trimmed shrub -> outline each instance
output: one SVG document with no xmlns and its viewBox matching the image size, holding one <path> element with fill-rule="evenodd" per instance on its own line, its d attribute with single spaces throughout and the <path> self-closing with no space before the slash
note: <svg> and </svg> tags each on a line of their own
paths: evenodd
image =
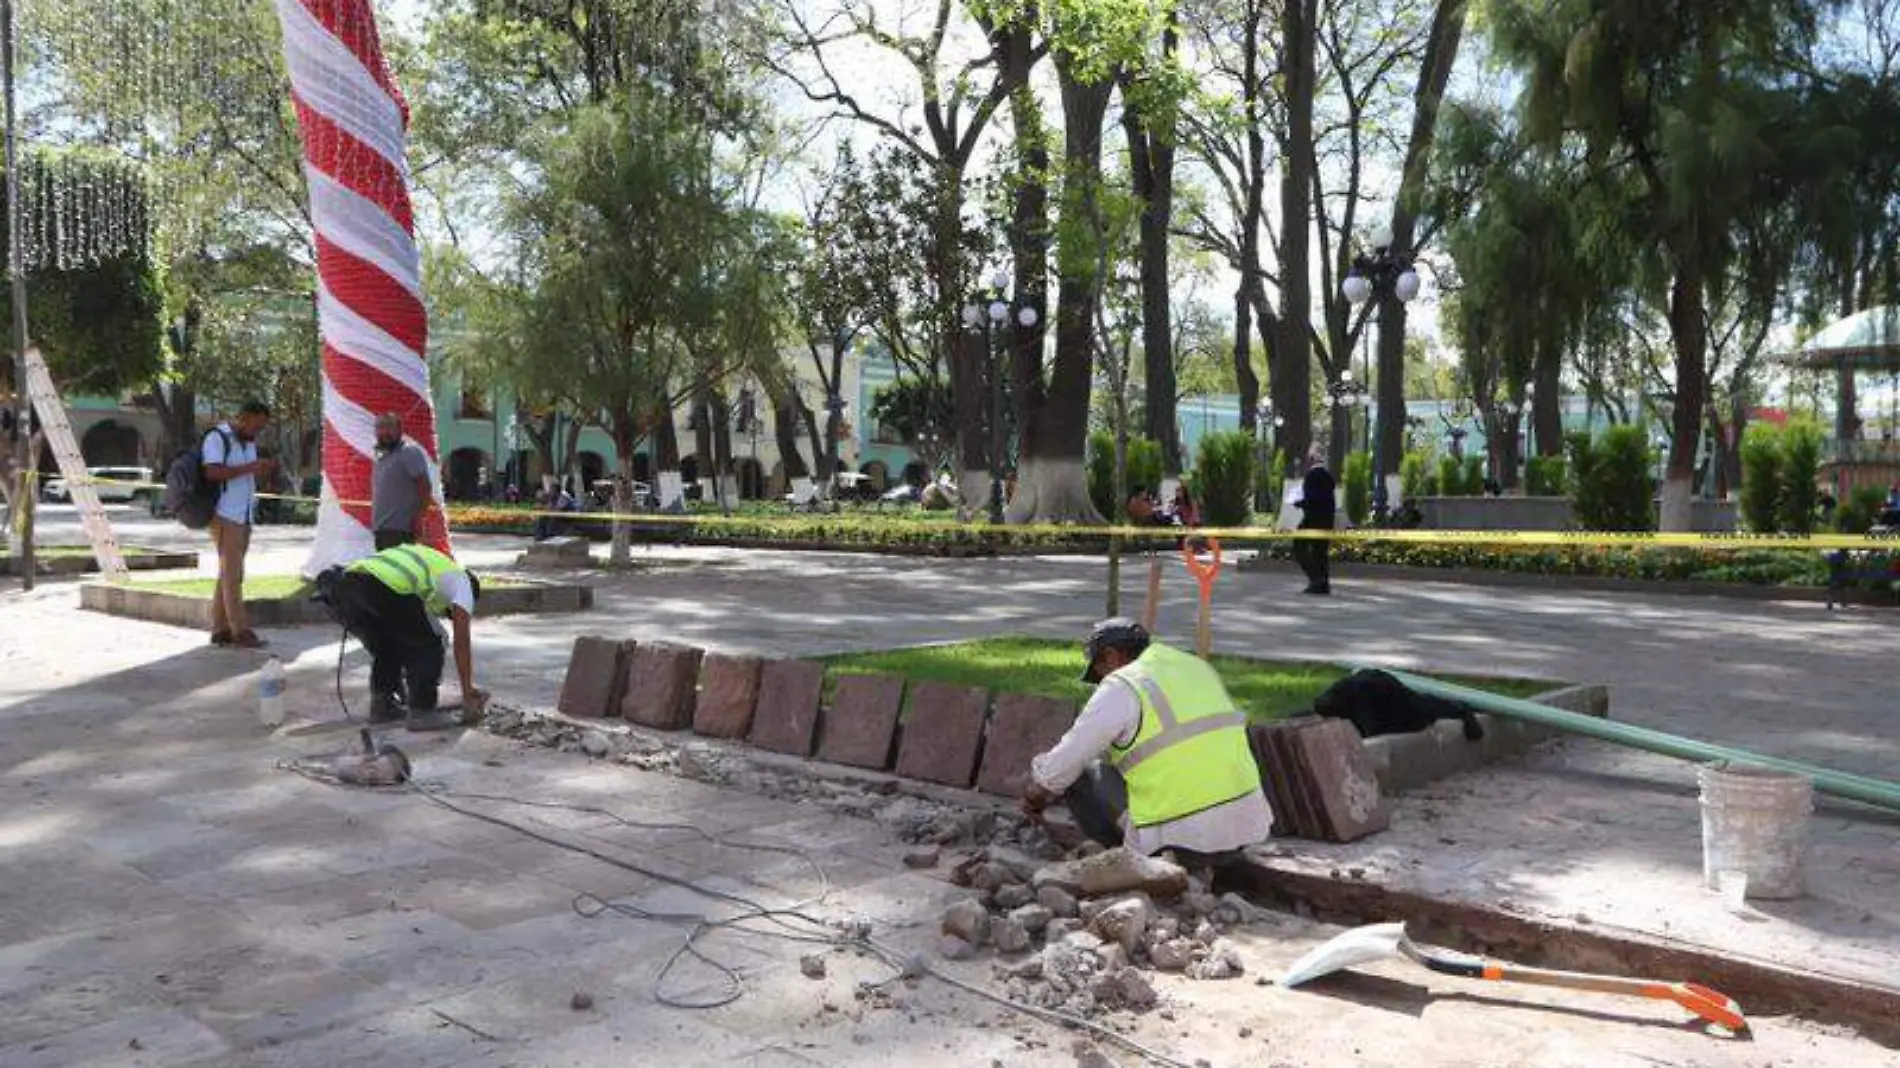
<svg viewBox="0 0 1900 1068">
<path fill-rule="evenodd" d="M 1481 496 L 1484 492 L 1485 470 L 1484 456 L 1465 456 L 1463 463 L 1462 476 L 1459 487 L 1459 496 Z"/>
<path fill-rule="evenodd" d="M 1841 502 L 1835 513 L 1835 525 L 1838 532 L 1844 534 L 1865 534 L 1874 526 L 1885 507 L 1885 496 L 1876 486 L 1858 486 L 1851 491 L 1846 501 Z"/>
<path fill-rule="evenodd" d="M 1408 453 L 1402 458 L 1400 472 L 1403 499 L 1409 501 L 1424 496 L 1432 495 L 1436 485 L 1432 455 L 1429 450 L 1415 450 Z"/>
<path fill-rule="evenodd" d="M 1574 512 L 1585 530 L 1620 532 L 1644 532 L 1654 530 L 1653 489 L 1650 473 L 1651 457 L 1648 442 L 1641 426 L 1625 425 L 1611 427 L 1594 441 L 1584 434 L 1571 435 L 1567 443 L 1571 451 L 1570 465 L 1576 475 L 1572 496 Z"/>
<path fill-rule="evenodd" d="M 1351 523 L 1355 526 L 1363 526 L 1366 522 L 1370 511 L 1371 495 L 1371 458 L 1366 452 L 1353 452 L 1347 456 L 1343 472 L 1343 486 L 1346 512 Z"/>
<path fill-rule="evenodd" d="M 1568 467 L 1562 456 L 1531 457 L 1526 464 L 1526 493 L 1531 496 L 1569 496 Z"/>
<path fill-rule="evenodd" d="M 1255 441 L 1251 435 L 1236 430 L 1208 434 L 1201 439 L 1196 464 L 1191 483 L 1199 504 L 1203 523 L 1210 526 L 1240 526 L 1246 524 L 1251 515 Z"/>
<path fill-rule="evenodd" d="M 1739 509 L 1746 528 L 1754 533 L 1770 533 L 1778 531 L 1781 513 L 1783 444 L 1781 429 L 1773 424 L 1757 422 L 1747 428 L 1743 437 L 1740 453 L 1742 472 L 1739 500 Z"/>
<path fill-rule="evenodd" d="M 1812 533 L 1816 525 L 1819 496 L 1817 481 L 1823 437 L 1822 428 L 1812 419 L 1797 419 L 1790 422 L 1781 437 L 1781 488 L 1779 504 L 1781 529 L 1794 534 L 1807 535 Z"/>
</svg>

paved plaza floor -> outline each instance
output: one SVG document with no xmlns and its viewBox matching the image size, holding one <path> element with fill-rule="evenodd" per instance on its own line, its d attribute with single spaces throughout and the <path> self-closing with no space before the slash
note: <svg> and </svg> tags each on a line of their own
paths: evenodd
<svg viewBox="0 0 1900 1068">
<path fill-rule="evenodd" d="M 313 627 L 267 633 L 290 666 L 292 715 L 324 726 L 277 736 L 257 726 L 252 695 L 258 655 L 207 648 L 200 634 L 78 611 L 71 582 L 0 599 L 0 1065 L 170 1065 L 1073 1064 L 1075 1037 L 929 980 L 860 998 L 855 985 L 891 976 L 884 962 L 836 951 L 823 981 L 799 974 L 808 945 L 737 931 L 709 936 L 709 953 L 743 975 L 746 995 L 717 1010 L 667 1008 L 654 980 L 685 934 L 679 923 L 577 913 L 579 894 L 670 913 L 717 912 L 722 903 L 401 794 L 355 793 L 289 775 L 277 762 L 337 747 L 345 737 L 333 692 L 336 633 Z M 1891 682 L 1896 615 L 1748 602 L 1356 582 L 1344 572 L 1332 601 L 1299 598 L 1289 576 L 1224 574 L 1216 593 L 1215 640 L 1221 650 L 1608 683 L 1615 718 L 1883 777 L 1900 765 Z M 1294 844 L 1295 862 L 1366 867 L 1369 878 L 1536 915 L 1628 928 L 1859 978 L 1890 981 L 1900 960 L 1900 824 L 1829 804 L 1814 818 L 1810 897 L 1736 916 L 1699 889 L 1699 829 L 1692 768 L 1594 743 L 1570 742 L 1402 798 L 1393 830 L 1350 847 Z M 478 629 L 479 674 L 510 704 L 550 706 L 575 634 L 608 633 L 784 656 L 1011 632 L 1074 636 L 1102 609 L 1101 562 L 1076 558 L 959 561 L 704 550 L 641 550 L 636 573 L 595 576 L 597 609 L 584 615 L 498 618 Z M 1246 932 L 1247 978 L 1222 984 L 1162 978 L 1165 1010 L 1119 1024 L 1184 1063 L 1313 1065 L 1345 1056 L 1363 1064 L 1882 1064 L 1893 1054 L 1836 1029 L 1763 1020 L 1752 1044 L 1719 1043 L 1679 1028 L 1670 1010 L 1596 997 L 1576 1001 L 1421 976 L 1399 964 L 1311 994 L 1254 985 L 1331 931 L 1290 917 Z M 786 854 L 707 844 L 688 831 L 641 831 L 564 810 L 470 803 L 645 869 L 778 906 L 801 901 L 826 918 L 871 917 L 882 939 L 906 952 L 931 946 L 947 883 L 899 864 L 902 846 L 877 824 L 477 734 L 412 740 L 419 777 L 454 790 L 573 802 L 818 855 L 825 878 Z M 252 571 L 293 571 L 303 530 L 265 529 Z M 1162 633 L 1190 637 L 1192 588 L 1171 566 Z M 719 974 L 692 965 L 668 974 L 669 993 L 716 993 Z M 512 560 L 515 540 L 472 537 L 463 552 L 479 566 Z M 191 544 L 174 528 L 126 519 L 129 542 Z M 361 703 L 363 665 L 353 655 L 344 695 Z M 947 966 L 972 981 L 991 982 L 986 961 Z"/>
</svg>

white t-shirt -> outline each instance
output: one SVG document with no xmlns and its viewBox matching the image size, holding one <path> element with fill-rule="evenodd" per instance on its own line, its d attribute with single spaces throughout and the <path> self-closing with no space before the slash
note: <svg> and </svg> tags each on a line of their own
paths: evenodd
<svg viewBox="0 0 1900 1068">
<path fill-rule="evenodd" d="M 228 423 L 219 423 L 216 429 L 223 433 L 207 431 L 203 439 L 203 460 L 205 465 L 238 466 L 253 462 L 257 459 L 256 443 L 243 441 Z M 253 522 L 256 489 L 255 474 L 248 473 L 222 483 L 222 490 L 216 510 L 217 517 L 236 524 L 249 525 Z M 226 447 L 227 436 L 230 444 Z"/>
<path fill-rule="evenodd" d="M 475 609 L 474 592 L 466 571 L 456 570 L 442 573 L 437 580 L 438 594 L 452 607 L 458 607 L 472 617 Z"/>
</svg>

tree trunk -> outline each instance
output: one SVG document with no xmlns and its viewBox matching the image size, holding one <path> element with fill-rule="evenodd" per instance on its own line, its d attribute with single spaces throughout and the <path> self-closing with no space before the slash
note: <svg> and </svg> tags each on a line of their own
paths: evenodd
<svg viewBox="0 0 1900 1068">
<path fill-rule="evenodd" d="M 1265 3 L 1249 1 L 1246 8 L 1245 34 L 1241 42 L 1243 74 L 1242 97 L 1246 137 L 1245 197 L 1238 240 L 1240 280 L 1235 297 L 1235 333 L 1233 360 L 1239 394 L 1241 426 L 1264 434 L 1265 428 L 1256 427 L 1260 384 L 1252 363 L 1250 333 L 1253 328 L 1255 301 L 1259 302 L 1263 338 L 1273 332 L 1266 314 L 1260 241 L 1264 213 L 1265 147 L 1261 111 L 1260 45 Z M 1280 430 L 1273 435 L 1277 446 L 1286 447 Z M 1269 343 L 1265 348 L 1271 366 L 1273 347 Z"/>
<path fill-rule="evenodd" d="M 954 407 L 959 496 L 966 502 L 988 501 L 991 477 L 986 436 L 988 399 L 987 376 L 989 339 L 985 332 L 965 329 L 959 336 L 959 348 L 952 362 L 952 397 Z"/>
<path fill-rule="evenodd" d="M 791 396 L 785 393 L 773 392 L 770 398 L 773 406 L 773 429 L 788 492 L 793 479 L 810 478 L 810 470 L 799 449 L 799 414 Z"/>
<path fill-rule="evenodd" d="M 1535 390 L 1531 406 L 1532 447 L 1534 455 L 1541 457 L 1559 456 L 1563 454 L 1562 401 L 1562 350 L 1556 344 L 1546 346 L 1547 351 L 1541 353 L 1534 372 Z"/>
<path fill-rule="evenodd" d="M 1281 176 L 1280 251 L 1281 312 L 1275 345 L 1270 348 L 1271 385 L 1275 411 L 1286 419 L 1284 441 L 1290 455 L 1305 451 L 1312 437 L 1311 414 L 1311 272 L 1312 178 L 1315 167 L 1313 118 L 1316 90 L 1316 46 L 1317 0 L 1285 0 L 1281 12 L 1284 85 L 1288 111 L 1288 138 Z M 1343 457 L 1333 459 L 1334 470 L 1343 470 Z"/>
<path fill-rule="evenodd" d="M 1095 263 L 1077 264 L 1076 257 L 1064 265 L 1059 279 L 1055 329 L 1056 352 L 1044 402 L 1031 410 L 1032 419 L 1024 427 L 1016 497 L 1009 503 L 1008 520 L 1014 523 L 1045 522 L 1099 523 L 1101 519 L 1087 492 L 1084 465 L 1095 338 L 1095 310 L 1101 294 Z M 1095 198 L 1101 182 L 1102 140 L 1107 108 L 1116 82 L 1111 74 L 1090 82 L 1079 81 L 1070 65 L 1057 64 L 1064 110 L 1064 226 L 1083 233 L 1094 233 Z"/>
<path fill-rule="evenodd" d="M 585 427 L 579 419 L 571 419 L 567 430 L 564 457 L 564 466 L 561 473 L 563 480 L 578 501 L 585 489 L 580 483 L 580 467 L 578 444 L 579 438 Z"/>
<path fill-rule="evenodd" d="M 679 446 L 674 416 L 670 409 L 657 413 L 649 436 L 653 443 L 654 455 L 654 492 L 661 509 L 684 509 L 683 495 L 680 499 L 669 500 L 663 487 L 679 478 L 681 468 Z"/>
<path fill-rule="evenodd" d="M 1661 529 L 1666 532 L 1686 532 L 1692 529 L 1694 488 L 1698 448 L 1707 385 L 1705 367 L 1707 343 L 1703 280 L 1699 266 L 1679 265 L 1672 284 L 1669 307 L 1669 324 L 1675 351 L 1675 405 L 1671 421 L 1673 435 L 1662 490 Z"/>
<path fill-rule="evenodd" d="M 1424 194 L 1441 103 L 1460 48 L 1468 5 L 1467 0 L 1438 0 L 1414 95 L 1414 114 L 1392 222 L 1393 254 L 1409 262 L 1415 255 L 1417 207 Z M 1379 294 L 1377 437 L 1374 466 L 1375 474 L 1385 475 L 1397 472 L 1403 457 L 1406 416 L 1404 341 L 1408 315 L 1406 305 L 1391 293 Z"/>
<path fill-rule="evenodd" d="M 633 509 L 632 485 L 634 470 L 634 451 L 639 439 L 639 433 L 616 419 L 614 438 L 618 459 L 613 502 L 614 519 L 611 526 L 610 564 L 617 568 L 630 567 L 631 523 L 622 517 L 629 515 Z"/>
<path fill-rule="evenodd" d="M 1008 233 L 1018 307 L 1031 307 L 1039 314 L 1035 326 L 1026 329 L 1013 320 L 1007 328 L 1010 345 L 1009 391 L 1020 452 L 1046 399 L 1042 362 L 1045 335 L 1048 330 L 1048 261 L 1050 241 L 1048 176 L 1050 139 L 1040 101 L 1027 79 L 1033 59 L 1031 32 L 1027 28 L 1012 31 L 1004 58 L 1017 89 L 1010 95 L 1015 144 L 1014 196 Z"/>
<path fill-rule="evenodd" d="M 1132 105 L 1124 107 L 1123 118 L 1134 194 L 1141 208 L 1139 231 L 1145 385 L 1143 422 L 1146 435 L 1160 445 L 1166 474 L 1177 475 L 1183 470 L 1177 416 L 1178 400 L 1173 351 L 1169 259 L 1176 147 L 1172 119 L 1164 114 L 1148 114 Z M 1162 41 L 1163 63 L 1170 62 L 1177 48 L 1176 11 L 1171 5 Z M 1130 80 L 1123 81 L 1123 97 L 1126 102 Z"/>
<path fill-rule="evenodd" d="M 730 402 L 723 392 L 712 392 L 710 405 L 713 429 L 712 450 L 712 461 L 715 483 L 716 499 L 722 511 L 729 510 L 729 499 L 733 490 L 734 472 L 732 441 L 732 414 Z"/>
</svg>

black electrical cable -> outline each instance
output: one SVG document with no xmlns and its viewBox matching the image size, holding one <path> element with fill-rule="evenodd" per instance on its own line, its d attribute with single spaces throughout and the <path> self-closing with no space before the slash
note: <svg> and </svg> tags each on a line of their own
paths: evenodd
<svg viewBox="0 0 1900 1068">
<path fill-rule="evenodd" d="M 347 721 L 354 722 L 355 718 L 351 713 L 343 694 L 343 672 L 349 634 L 346 626 L 341 629 L 335 676 L 335 695 L 338 703 Z"/>
</svg>

